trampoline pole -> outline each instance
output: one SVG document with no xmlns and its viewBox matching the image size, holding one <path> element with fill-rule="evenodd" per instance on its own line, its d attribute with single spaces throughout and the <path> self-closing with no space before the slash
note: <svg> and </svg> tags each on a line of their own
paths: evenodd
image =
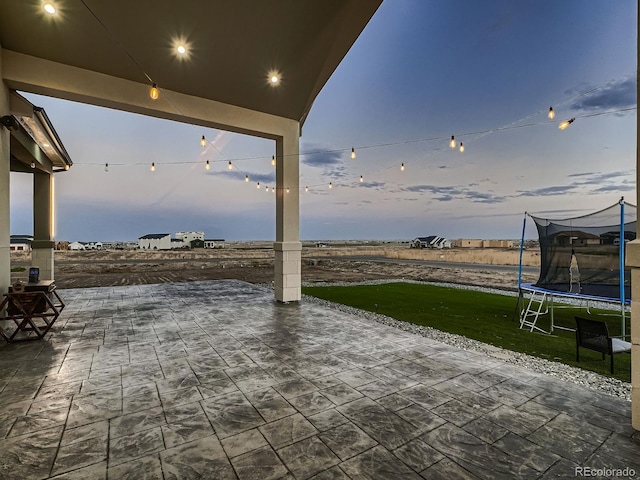
<svg viewBox="0 0 640 480">
<path fill-rule="evenodd" d="M 620 202 L 620 229 L 619 252 L 620 285 L 620 299 L 622 323 L 622 339 L 626 340 L 626 319 L 625 304 L 626 300 L 625 297 L 625 237 L 624 235 L 625 231 L 624 210 L 624 197 L 621 197 Z"/>
<path fill-rule="evenodd" d="M 524 248 L 525 236 L 526 222 L 527 212 L 525 212 L 523 223 L 522 232 L 519 251 L 519 257 L 518 280 L 518 299 L 516 307 L 518 311 L 518 315 L 522 314 L 521 313 L 521 308 L 522 292 L 521 288 L 522 282 L 523 258 L 523 252 Z"/>
</svg>

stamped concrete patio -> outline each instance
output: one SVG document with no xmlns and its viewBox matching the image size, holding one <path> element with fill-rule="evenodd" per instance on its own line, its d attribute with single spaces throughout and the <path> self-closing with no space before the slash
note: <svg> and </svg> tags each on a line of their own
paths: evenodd
<svg viewBox="0 0 640 480">
<path fill-rule="evenodd" d="M 285 305 L 274 303 L 272 291 L 237 281 L 219 281 L 67 290 L 60 292 L 68 305 L 47 340 L 0 346 L 0 479 L 30 479 L 342 479 L 563 478 L 576 476 L 576 467 L 633 469 L 640 475 L 640 444 L 632 439 L 629 402 L 524 370 L 476 353 L 460 350 L 428 339 L 310 303 Z"/>
</svg>

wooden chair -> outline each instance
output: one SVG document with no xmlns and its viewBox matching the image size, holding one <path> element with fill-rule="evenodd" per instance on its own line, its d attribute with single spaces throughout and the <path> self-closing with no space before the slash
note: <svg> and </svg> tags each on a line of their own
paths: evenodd
<svg viewBox="0 0 640 480">
<path fill-rule="evenodd" d="M 579 317 L 575 317 L 576 325 L 576 361 L 579 361 L 579 348 L 581 347 L 593 350 L 602 353 L 603 361 L 606 355 L 610 355 L 611 359 L 611 374 L 614 374 L 614 354 L 618 353 L 631 352 L 631 343 L 617 338 L 613 338 L 609 336 L 607 325 L 605 322 L 589 319 Z"/>
</svg>

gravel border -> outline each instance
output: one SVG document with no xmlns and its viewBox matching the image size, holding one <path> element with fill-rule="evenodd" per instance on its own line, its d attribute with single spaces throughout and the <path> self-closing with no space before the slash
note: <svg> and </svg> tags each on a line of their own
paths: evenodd
<svg viewBox="0 0 640 480">
<path fill-rule="evenodd" d="M 631 384 L 575 367 L 494 346 L 459 335 L 443 332 L 430 327 L 426 327 L 402 321 L 380 314 L 324 300 L 307 295 L 302 295 L 303 301 L 320 305 L 416 334 L 465 350 L 473 351 L 540 373 L 631 401 Z M 371 285 L 402 282 L 433 285 L 464 289 L 511 296 L 517 296 L 517 291 L 510 291 L 501 289 L 441 282 L 424 282 L 401 279 L 394 280 L 379 280 L 360 282 L 329 282 L 305 283 L 304 286 L 342 286 Z"/>
</svg>

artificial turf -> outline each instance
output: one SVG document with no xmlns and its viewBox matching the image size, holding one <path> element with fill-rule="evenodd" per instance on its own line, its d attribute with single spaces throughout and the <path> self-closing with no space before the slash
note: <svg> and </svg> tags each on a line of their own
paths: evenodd
<svg viewBox="0 0 640 480">
<path fill-rule="evenodd" d="M 425 284 L 401 283 L 389 283 L 373 285 L 303 287 L 303 293 L 334 302 L 386 315 L 395 319 L 431 327 L 443 331 L 460 335 L 510 350 L 575 366 L 609 376 L 609 356 L 603 361 L 600 353 L 580 348 L 580 363 L 576 362 L 576 345 L 574 332 L 556 329 L 552 335 L 520 329 L 516 309 L 517 297 Z M 557 304 L 554 314 L 555 324 L 575 328 L 574 316 L 579 316 L 607 321 L 611 336 L 619 335 L 621 328 L 620 312 L 581 308 Z M 617 354 L 614 359 L 615 371 L 614 377 L 629 382 L 630 378 L 630 354 Z M 545 330 L 549 329 L 549 315 L 538 319 L 538 324 Z"/>
</svg>

